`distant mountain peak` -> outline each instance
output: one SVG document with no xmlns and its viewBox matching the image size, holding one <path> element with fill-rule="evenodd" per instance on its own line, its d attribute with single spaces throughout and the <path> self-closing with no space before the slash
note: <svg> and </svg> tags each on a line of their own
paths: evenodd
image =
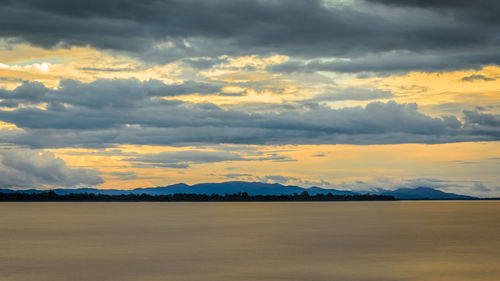
<svg viewBox="0 0 500 281">
<path fill-rule="evenodd" d="M 434 188 L 428 187 L 417 187 L 413 188 L 400 188 L 395 190 L 389 191 L 384 191 L 378 194 L 391 195 L 398 199 L 473 199 L 474 197 L 452 193 L 448 193 Z"/>
<path fill-rule="evenodd" d="M 311 195 L 319 194 L 348 195 L 366 194 L 383 195 L 389 195 L 393 196 L 397 199 L 413 199 L 417 200 L 422 199 L 473 199 L 474 197 L 446 192 L 428 187 L 404 188 L 399 188 L 395 190 L 387 190 L 379 188 L 365 192 L 357 191 L 330 189 L 326 189 L 315 186 L 307 188 L 291 185 L 284 185 L 277 183 L 249 182 L 242 181 L 229 181 L 218 183 L 202 183 L 191 185 L 183 183 L 178 183 L 166 186 L 143 188 L 138 188 L 130 190 L 110 189 L 83 188 L 77 189 L 55 189 L 56 193 L 62 195 L 72 193 L 91 193 L 111 195 L 130 194 L 168 195 L 177 193 L 216 194 L 222 195 L 227 194 L 232 194 L 240 192 L 245 192 L 251 195 L 275 195 L 301 193 L 306 191 Z M 47 191 L 33 189 L 19 191 L 21 190 L 0 189 L 0 192 L 8 193 L 15 192 L 21 192 L 30 193 Z"/>
</svg>

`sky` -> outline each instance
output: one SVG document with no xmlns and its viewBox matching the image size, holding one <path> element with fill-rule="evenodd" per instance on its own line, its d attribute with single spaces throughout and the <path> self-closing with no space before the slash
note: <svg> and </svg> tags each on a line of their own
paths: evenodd
<svg viewBox="0 0 500 281">
<path fill-rule="evenodd" d="M 500 4 L 495 0 L 464 1 L 368 0 L 256 0 L 208 0 L 73 0 L 6 0 L 0 2 L 0 188 L 75 188 L 86 187 L 127 189 L 167 185 L 182 182 L 189 184 L 240 180 L 354 190 L 389 189 L 424 186 L 451 192 L 487 197 L 500 195 Z"/>
</svg>

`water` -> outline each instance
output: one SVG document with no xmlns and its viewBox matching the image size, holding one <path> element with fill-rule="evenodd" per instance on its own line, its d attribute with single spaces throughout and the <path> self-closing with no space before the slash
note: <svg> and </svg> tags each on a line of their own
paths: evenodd
<svg viewBox="0 0 500 281">
<path fill-rule="evenodd" d="M 190 203 L 170 202 L 148 203 L 88 203 L 0 203 L 0 281 L 16 281 L 141 280 L 210 281 L 269 280 L 345 281 L 438 280 L 500 280 L 500 202 L 433 202 L 321 202 L 241 203 Z"/>
</svg>

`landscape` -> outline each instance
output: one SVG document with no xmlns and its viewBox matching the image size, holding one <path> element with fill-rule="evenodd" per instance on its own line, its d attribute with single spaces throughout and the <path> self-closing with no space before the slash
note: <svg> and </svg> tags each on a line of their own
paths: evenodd
<svg viewBox="0 0 500 281">
<path fill-rule="evenodd" d="M 0 281 L 300 281 L 497 281 L 500 273 L 500 33 L 499 0 L 211 0 L 0 0 Z"/>
<path fill-rule="evenodd" d="M 186 195 L 203 195 L 207 196 L 218 195 L 213 198 L 199 197 L 178 198 L 182 201 L 225 201 L 221 196 L 235 195 L 230 201 L 293 201 L 297 199 L 292 197 L 277 197 L 282 195 L 295 196 L 303 195 L 302 201 L 337 201 L 346 200 L 350 201 L 375 200 L 465 200 L 494 199 L 499 198 L 482 198 L 445 192 L 435 189 L 426 187 L 408 188 L 401 188 L 394 190 L 377 189 L 368 191 L 355 191 L 320 188 L 316 187 L 304 188 L 296 186 L 286 186 L 277 183 L 273 184 L 254 182 L 226 182 L 222 183 L 203 183 L 190 186 L 182 183 L 163 187 L 147 188 L 139 188 L 128 190 L 87 188 L 69 189 L 55 189 L 50 191 L 54 194 L 52 200 L 59 200 L 70 201 L 74 200 L 91 201 L 107 200 L 126 201 L 171 201 L 176 199 L 169 197 L 159 197 L 163 196 Z M 46 190 L 26 189 L 22 190 L 0 189 L 0 201 L 21 200 L 46 201 L 51 199 L 43 197 L 48 193 Z M 77 197 L 73 199 L 64 196 L 76 196 L 81 194 L 95 196 L 101 195 L 105 197 Z M 309 196 L 325 195 L 338 196 L 329 198 L 310 197 Z M 259 198 L 254 196 L 269 196 Z M 41 197 L 34 196 L 38 194 L 43 196 Z M 366 196 L 363 200 L 362 196 Z"/>
</svg>

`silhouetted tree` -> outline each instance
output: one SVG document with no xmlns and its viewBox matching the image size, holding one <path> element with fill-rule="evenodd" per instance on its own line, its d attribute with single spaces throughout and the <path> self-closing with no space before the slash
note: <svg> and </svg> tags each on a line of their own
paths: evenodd
<svg viewBox="0 0 500 281">
<path fill-rule="evenodd" d="M 214 193 L 210 195 L 204 194 L 190 194 L 181 193 L 169 195 L 130 194 L 114 195 L 109 195 L 89 193 L 74 193 L 63 195 L 59 195 L 52 190 L 47 192 L 33 193 L 24 193 L 20 192 L 10 193 L 0 193 L 0 201 L 214 201 L 218 202 L 231 201 L 354 201 L 395 200 L 394 196 L 382 195 L 333 195 L 332 193 L 311 195 L 306 191 L 302 192 L 299 196 L 298 192 L 291 195 L 284 194 L 282 195 L 255 195 L 251 196 L 245 192 L 241 192 L 234 194 L 219 195 Z"/>
</svg>

